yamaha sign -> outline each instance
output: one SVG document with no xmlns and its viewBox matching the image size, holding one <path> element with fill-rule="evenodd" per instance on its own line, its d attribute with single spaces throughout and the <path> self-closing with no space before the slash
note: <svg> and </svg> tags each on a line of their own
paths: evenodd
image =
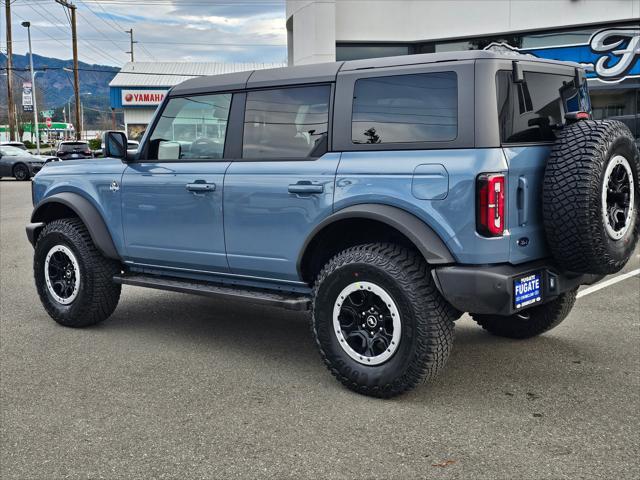
<svg viewBox="0 0 640 480">
<path fill-rule="evenodd" d="M 519 52 L 531 54 L 540 58 L 544 58 L 581 63 L 588 68 L 587 77 L 606 82 L 619 82 L 627 78 L 640 77 L 640 27 L 617 27 L 604 29 L 594 33 L 588 43 L 528 49 L 520 49 Z"/>
<path fill-rule="evenodd" d="M 132 89 L 122 89 L 121 94 L 122 106 L 146 106 L 155 107 L 161 103 L 169 90 L 154 90 Z"/>
</svg>

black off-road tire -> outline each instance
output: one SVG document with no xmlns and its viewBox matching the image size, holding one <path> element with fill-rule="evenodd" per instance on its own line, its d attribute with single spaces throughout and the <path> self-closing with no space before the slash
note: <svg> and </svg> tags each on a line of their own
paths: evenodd
<svg viewBox="0 0 640 480">
<path fill-rule="evenodd" d="M 568 315 L 575 304 L 577 288 L 560 295 L 555 299 L 539 306 L 526 309 L 520 313 L 508 316 L 490 315 L 471 314 L 472 318 L 481 326 L 490 333 L 497 336 L 515 339 L 525 339 L 537 336 L 559 325 Z"/>
<path fill-rule="evenodd" d="M 19 181 L 24 181 L 29 180 L 30 176 L 29 170 L 27 166 L 23 164 L 18 164 L 13 167 L 13 171 L 12 172 L 15 179 Z"/>
<path fill-rule="evenodd" d="M 82 221 L 76 218 L 53 220 L 45 226 L 38 237 L 34 254 L 34 277 L 40 299 L 48 314 L 59 324 L 69 327 L 84 327 L 96 324 L 108 318 L 114 311 L 118 303 L 122 286 L 113 282 L 113 276 L 122 270 L 118 262 L 104 257 L 95 247 L 87 230 Z M 76 298 L 68 305 L 61 304 L 52 296 L 46 284 L 45 275 L 45 260 L 49 251 L 58 244 L 70 249 L 78 261 L 80 272 L 80 282 Z"/>
<path fill-rule="evenodd" d="M 543 214 L 547 240 L 553 256 L 562 269 L 579 273 L 610 274 L 621 270 L 632 254 L 638 239 L 639 229 L 638 210 L 640 203 L 638 173 L 640 169 L 640 157 L 633 136 L 626 125 L 617 121 L 580 121 L 563 129 L 550 154 L 546 167 L 543 190 Z M 616 156 L 623 156 L 629 163 L 633 174 L 635 197 L 633 214 L 626 232 L 620 239 L 613 239 L 607 232 L 603 215 L 602 191 L 607 167 Z"/>
<path fill-rule="evenodd" d="M 317 277 L 313 291 L 312 314 L 312 331 L 322 357 L 327 367 L 336 378 L 351 390 L 366 395 L 384 398 L 393 397 L 413 388 L 421 382 L 434 378 L 443 368 L 452 348 L 454 333 L 454 320 L 461 314 L 447 303 L 435 286 L 427 264 L 417 252 L 392 244 L 373 243 L 353 247 L 339 253 L 328 262 Z M 391 357 L 383 363 L 374 366 L 359 363 L 349 356 L 340 345 L 338 337 L 333 327 L 333 309 L 342 289 L 355 282 L 371 282 L 382 288 L 397 305 L 401 322 L 401 336 L 397 348 Z"/>
</svg>

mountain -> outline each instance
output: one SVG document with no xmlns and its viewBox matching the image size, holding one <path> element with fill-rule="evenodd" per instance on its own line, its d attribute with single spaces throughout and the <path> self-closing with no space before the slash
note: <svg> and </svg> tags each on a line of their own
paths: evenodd
<svg viewBox="0 0 640 480">
<path fill-rule="evenodd" d="M 54 120 L 62 120 L 62 108 L 73 94 L 73 73 L 62 68 L 73 70 L 73 61 L 41 56 L 33 54 L 34 70 L 43 72 L 36 75 L 36 82 L 38 93 L 38 110 L 57 110 Z M 120 68 L 103 65 L 79 62 L 80 91 L 92 95 L 83 95 L 82 100 L 85 110 L 87 127 L 97 121 L 97 117 L 109 115 L 109 84 Z M 14 100 L 20 110 L 20 98 L 22 87 L 22 81 L 30 81 L 29 62 L 29 55 L 15 55 L 12 56 L 14 72 L 13 80 L 14 94 Z M 6 75 L 0 75 L 0 123 L 6 123 Z M 0 68 L 4 74 L 6 70 L 7 58 L 5 54 L 0 54 Z"/>
</svg>

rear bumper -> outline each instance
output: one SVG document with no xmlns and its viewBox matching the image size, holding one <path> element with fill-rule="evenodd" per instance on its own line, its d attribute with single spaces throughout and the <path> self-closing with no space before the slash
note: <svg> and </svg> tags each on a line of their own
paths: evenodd
<svg viewBox="0 0 640 480">
<path fill-rule="evenodd" d="M 439 291 L 449 303 L 462 312 L 485 314 L 510 315 L 522 310 L 552 300 L 562 293 L 584 284 L 592 284 L 604 277 L 602 275 L 582 274 L 571 274 L 562 271 L 546 260 L 517 265 L 465 266 L 447 266 L 434 269 L 432 273 Z M 514 303 L 514 282 L 517 278 L 540 272 L 542 279 L 542 301 L 516 310 Z"/>
</svg>

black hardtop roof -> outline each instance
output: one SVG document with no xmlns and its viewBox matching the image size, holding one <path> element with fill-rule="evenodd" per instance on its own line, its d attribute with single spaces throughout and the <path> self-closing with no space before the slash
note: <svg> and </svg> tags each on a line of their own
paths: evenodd
<svg viewBox="0 0 640 480">
<path fill-rule="evenodd" d="M 248 88 L 262 88 L 275 86 L 330 82 L 335 81 L 338 72 L 399 66 L 484 59 L 495 60 L 509 60 L 530 61 L 555 64 L 575 67 L 580 65 L 571 63 L 537 58 L 530 55 L 511 55 L 483 50 L 459 51 L 398 56 L 294 66 L 271 69 L 257 70 L 192 78 L 172 88 L 169 95 L 178 95 L 237 90 Z"/>
</svg>

